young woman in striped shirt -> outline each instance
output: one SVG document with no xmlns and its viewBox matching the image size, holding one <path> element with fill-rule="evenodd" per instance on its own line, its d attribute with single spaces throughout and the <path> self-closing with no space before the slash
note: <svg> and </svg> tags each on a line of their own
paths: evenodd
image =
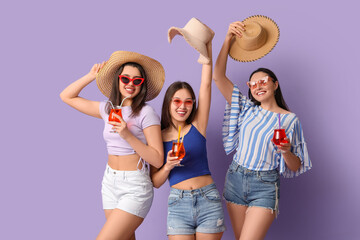
<svg viewBox="0 0 360 240">
<path fill-rule="evenodd" d="M 261 68 L 253 72 L 250 76 L 248 84 L 249 88 L 249 98 L 240 93 L 239 88 L 230 81 L 225 75 L 228 55 L 233 36 L 241 37 L 245 26 L 240 22 L 235 22 L 230 25 L 215 65 L 213 77 L 217 86 L 227 102 L 223 125 L 223 140 L 226 153 L 228 154 L 237 149 L 227 173 L 224 190 L 224 197 L 227 202 L 227 206 L 236 239 L 264 239 L 266 234 L 278 211 L 279 188 L 280 186 L 279 175 L 286 177 L 294 177 L 310 169 L 311 165 L 301 125 L 296 115 L 290 112 L 282 96 L 279 83 L 274 73 L 268 69 Z M 282 143 L 277 146 L 271 140 L 275 130 L 280 125 L 285 129 L 287 143 Z"/>
</svg>

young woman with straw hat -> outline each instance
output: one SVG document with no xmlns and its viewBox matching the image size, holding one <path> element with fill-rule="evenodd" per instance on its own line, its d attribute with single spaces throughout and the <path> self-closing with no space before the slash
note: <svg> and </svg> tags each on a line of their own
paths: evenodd
<svg viewBox="0 0 360 240">
<path fill-rule="evenodd" d="M 196 98 L 192 88 L 187 82 L 175 82 L 169 86 L 165 94 L 162 110 L 161 123 L 162 135 L 164 143 L 164 153 L 168 155 L 164 161 L 164 165 L 157 171 L 153 169 L 152 174 L 152 179 L 155 187 L 160 187 L 168 178 L 171 188 L 168 203 L 167 232 L 168 238 L 173 240 L 180 239 L 221 239 L 223 233 L 225 229 L 224 222 L 224 215 L 220 195 L 211 176 L 208 164 L 206 145 L 206 131 L 208 123 L 211 97 L 212 65 L 211 51 L 212 53 L 211 43 L 214 33 L 207 27 L 197 20 L 192 22 L 197 25 L 198 30 L 193 34 L 201 34 L 200 28 L 210 37 L 202 43 L 207 47 L 206 58 L 200 57 L 204 62 L 202 66 L 202 73 L 199 93 L 198 108 L 196 108 Z M 185 155 L 181 160 L 173 151 L 173 141 L 180 138 L 185 150 Z"/>
<path fill-rule="evenodd" d="M 214 74 L 214 81 L 227 102 L 225 112 L 223 126 L 223 140 L 226 153 L 229 154 L 236 149 L 236 153 L 226 175 L 224 194 L 233 229 L 236 239 L 264 239 L 266 234 L 278 211 L 279 188 L 280 186 L 279 175 L 286 177 L 294 177 L 310 169 L 311 165 L 301 125 L 296 115 L 290 112 L 282 96 L 279 83 L 274 73 L 268 69 L 260 68 L 252 73 L 247 84 L 249 88 L 249 98 L 240 93 L 239 88 L 225 76 L 228 53 L 235 60 L 243 62 L 255 61 L 270 52 L 277 42 L 279 34 L 277 25 L 269 18 L 262 16 L 254 16 L 246 19 L 242 22 L 235 22 L 230 25 L 215 65 Z M 286 137 L 277 145 L 272 140 L 274 133 L 280 126 L 285 129 Z"/>
<path fill-rule="evenodd" d="M 142 222 L 150 209 L 153 198 L 153 186 L 149 175 L 148 164 L 158 168 L 162 165 L 163 149 L 160 126 L 160 120 L 153 108 L 145 102 L 157 97 L 164 83 L 165 75 L 162 65 L 157 61 L 151 58 L 134 52 L 118 51 L 113 53 L 106 63 L 96 64 L 91 68 L 90 72 L 64 89 L 60 96 L 63 101 L 81 112 L 94 117 L 103 119 L 105 124 L 103 135 L 107 145 L 108 159 L 102 184 L 102 197 L 105 214 L 107 220 L 96 239 L 135 239 L 135 231 Z M 102 102 L 88 100 L 78 96 L 82 89 L 96 79 L 99 90 L 110 100 Z M 121 114 L 110 113 L 111 109 L 121 105 Z M 109 121 L 109 114 L 114 118 Z"/>
</svg>

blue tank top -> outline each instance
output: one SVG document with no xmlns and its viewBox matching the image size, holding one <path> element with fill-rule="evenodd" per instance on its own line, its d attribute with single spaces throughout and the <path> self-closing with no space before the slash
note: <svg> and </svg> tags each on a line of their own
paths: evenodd
<svg viewBox="0 0 360 240">
<path fill-rule="evenodd" d="M 208 164 L 206 145 L 206 139 L 192 124 L 189 132 L 184 136 L 184 140 L 183 142 L 186 154 L 180 164 L 185 165 L 181 167 L 174 167 L 171 171 L 169 175 L 169 179 L 170 187 L 178 183 L 191 178 L 200 176 L 205 175 L 211 175 Z M 172 148 L 172 140 L 167 142 L 163 142 L 164 146 L 164 150 L 165 156 L 164 162 L 166 162 L 166 158 L 167 154 Z"/>
</svg>

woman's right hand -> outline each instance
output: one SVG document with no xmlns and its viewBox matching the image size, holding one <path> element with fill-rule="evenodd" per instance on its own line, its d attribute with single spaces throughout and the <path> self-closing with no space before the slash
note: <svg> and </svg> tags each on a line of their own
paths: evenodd
<svg viewBox="0 0 360 240">
<path fill-rule="evenodd" d="M 226 38 L 232 39 L 233 35 L 234 36 L 242 37 L 242 32 L 245 31 L 245 26 L 242 22 L 238 21 L 234 22 L 229 25 L 228 31 L 226 35 Z"/>
<path fill-rule="evenodd" d="M 107 62 L 103 61 L 102 63 L 98 63 L 93 65 L 93 66 L 88 74 L 90 77 L 91 75 L 91 78 L 95 79 L 96 77 L 96 75 L 104 65 Z"/>
<path fill-rule="evenodd" d="M 171 149 L 167 154 L 167 159 L 166 163 L 163 168 L 167 171 L 171 171 L 176 165 L 180 164 L 181 160 L 180 159 L 179 161 L 177 156 L 173 156 L 173 152 Z"/>
<path fill-rule="evenodd" d="M 96 79 L 96 75 L 101 68 L 103 67 L 106 62 L 101 62 L 103 63 L 94 64 L 89 73 L 86 74 L 74 82 L 69 85 L 60 93 L 61 100 L 77 110 L 85 114 L 98 118 L 102 118 L 99 111 L 100 101 L 94 101 L 78 96 L 83 89 L 85 87 Z"/>
</svg>

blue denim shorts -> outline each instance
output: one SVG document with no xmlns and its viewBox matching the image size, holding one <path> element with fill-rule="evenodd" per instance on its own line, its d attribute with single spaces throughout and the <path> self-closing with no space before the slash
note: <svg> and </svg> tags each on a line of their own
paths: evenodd
<svg viewBox="0 0 360 240">
<path fill-rule="evenodd" d="M 204 187 L 193 190 L 183 190 L 171 188 L 168 202 L 167 235 L 191 235 L 197 232 L 204 233 L 219 233 L 225 231 L 224 218 L 224 214 L 222 206 L 221 197 L 214 183 L 212 183 Z"/>
<path fill-rule="evenodd" d="M 241 166 L 237 163 L 233 161 L 229 167 L 228 171 L 226 175 L 224 191 L 223 195 L 227 202 L 250 207 L 255 206 L 270 209 L 278 213 L 278 201 L 280 196 L 279 189 L 280 185 L 280 181 L 279 174 L 277 170 L 261 171 L 256 171 L 250 170 Z"/>
</svg>

